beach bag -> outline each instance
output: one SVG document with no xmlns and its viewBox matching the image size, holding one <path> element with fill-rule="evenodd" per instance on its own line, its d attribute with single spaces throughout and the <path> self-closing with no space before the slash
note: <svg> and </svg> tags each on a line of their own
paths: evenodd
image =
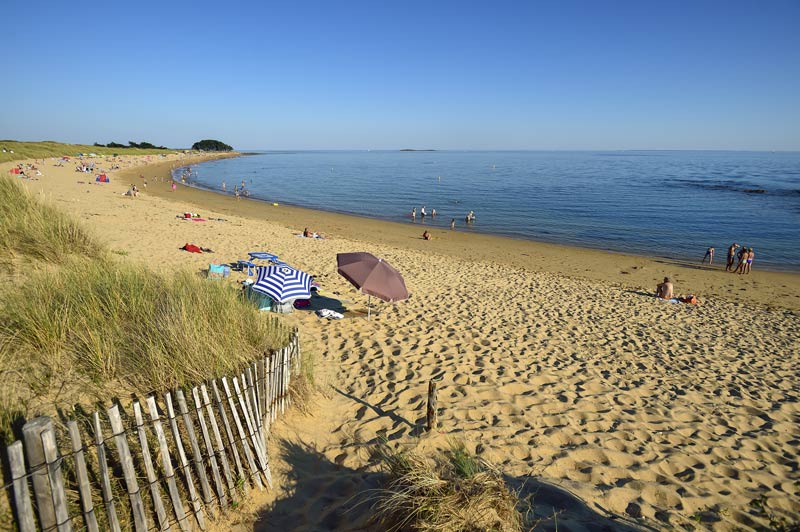
<svg viewBox="0 0 800 532">
<path fill-rule="evenodd" d="M 230 276 L 230 266 L 226 265 L 212 263 L 209 265 L 208 276 L 209 279 L 222 279 L 226 278 Z"/>
</svg>

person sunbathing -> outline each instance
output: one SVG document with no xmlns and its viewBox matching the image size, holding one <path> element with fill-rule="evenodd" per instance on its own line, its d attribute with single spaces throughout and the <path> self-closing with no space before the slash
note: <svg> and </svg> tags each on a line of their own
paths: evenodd
<svg viewBox="0 0 800 532">
<path fill-rule="evenodd" d="M 657 285 L 656 296 L 659 298 L 668 300 L 673 298 L 673 285 L 669 278 L 665 277 L 663 282 Z"/>
</svg>

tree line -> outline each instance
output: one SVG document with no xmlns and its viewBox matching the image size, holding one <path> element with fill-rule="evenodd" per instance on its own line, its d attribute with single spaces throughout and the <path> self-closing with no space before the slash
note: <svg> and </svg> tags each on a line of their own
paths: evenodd
<svg viewBox="0 0 800 532">
<path fill-rule="evenodd" d="M 170 149 L 164 146 L 156 146 L 148 142 L 142 142 L 138 143 L 133 141 L 129 141 L 128 145 L 126 145 L 114 142 L 110 142 L 107 144 L 103 144 L 96 142 L 92 145 L 96 147 L 119 148 L 129 148 L 152 149 L 158 149 L 165 150 Z"/>
</svg>

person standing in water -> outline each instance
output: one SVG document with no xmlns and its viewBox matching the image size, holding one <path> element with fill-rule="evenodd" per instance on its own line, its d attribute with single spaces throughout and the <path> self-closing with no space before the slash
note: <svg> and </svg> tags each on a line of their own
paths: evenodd
<svg viewBox="0 0 800 532">
<path fill-rule="evenodd" d="M 708 247 L 704 257 L 701 262 L 701 264 L 705 262 L 708 258 L 709 264 L 710 265 L 712 265 L 714 256 L 715 248 L 713 247 Z"/>
<path fill-rule="evenodd" d="M 455 229 L 455 218 L 452 218 L 450 224 L 450 229 L 453 230 Z"/>
<path fill-rule="evenodd" d="M 412 221 L 415 221 L 416 219 L 416 207 L 413 207 L 411 213 Z"/>
</svg>

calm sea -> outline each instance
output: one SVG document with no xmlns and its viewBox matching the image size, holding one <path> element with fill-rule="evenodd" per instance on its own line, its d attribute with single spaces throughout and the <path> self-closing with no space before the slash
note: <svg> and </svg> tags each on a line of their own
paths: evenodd
<svg viewBox="0 0 800 532">
<path fill-rule="evenodd" d="M 373 151 L 301 151 L 266 153 L 193 165 L 189 183 L 218 192 L 224 180 L 229 194 L 244 180 L 249 198 L 408 223 L 412 208 L 437 211 L 437 217 L 424 219 L 427 226 L 447 228 L 454 217 L 458 231 L 472 231 L 644 255 L 700 260 L 708 246 L 716 247 L 718 261 L 724 261 L 726 249 L 733 241 L 756 250 L 756 264 L 782 270 L 800 270 L 800 153 L 661 151 L 555 152 L 508 151 L 443 151 L 427 152 Z M 475 223 L 468 228 L 463 221 L 469 210 L 475 211 Z"/>
</svg>

